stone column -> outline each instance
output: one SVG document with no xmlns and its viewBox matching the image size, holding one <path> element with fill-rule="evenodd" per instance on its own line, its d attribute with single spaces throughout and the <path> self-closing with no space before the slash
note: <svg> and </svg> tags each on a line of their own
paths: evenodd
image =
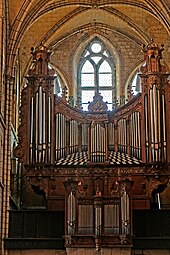
<svg viewBox="0 0 170 255">
<path fill-rule="evenodd" d="M 1 237 L 2 239 L 7 236 L 8 236 L 8 231 L 9 215 L 8 210 L 9 212 L 9 207 L 10 187 L 10 181 L 11 161 L 10 163 L 11 155 L 11 129 L 12 109 L 12 92 L 14 80 L 14 77 L 8 75 L 6 78 L 5 82 L 6 96 L 5 100 L 6 104 L 5 109 L 5 122 L 4 143 L 4 154 L 2 178 L 3 191 L 2 200 L 2 218 L 1 216 L 2 221 L 1 230 L 2 228 Z"/>
</svg>

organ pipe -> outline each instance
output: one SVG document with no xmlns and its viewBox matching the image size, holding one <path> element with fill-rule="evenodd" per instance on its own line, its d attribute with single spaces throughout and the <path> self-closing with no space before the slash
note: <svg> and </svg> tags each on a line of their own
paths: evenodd
<svg viewBox="0 0 170 255">
<path fill-rule="evenodd" d="M 46 155 L 46 116 L 46 105 L 45 94 L 42 89 L 42 86 L 39 86 L 38 90 L 35 95 L 35 97 L 32 97 L 30 101 L 30 162 L 33 163 L 45 163 L 46 161 L 45 157 Z M 51 125 L 51 119 L 49 119 L 49 125 Z"/>
<path fill-rule="evenodd" d="M 51 159 L 51 110 L 52 112 L 51 103 L 51 99 L 49 96 L 48 101 L 48 111 L 49 109 L 48 116 L 48 163 L 50 163 Z"/>
<path fill-rule="evenodd" d="M 108 158 L 108 125 L 109 124 L 105 123 L 105 138 L 106 144 L 104 145 L 106 157 L 105 159 L 107 162 Z"/>
<path fill-rule="evenodd" d="M 140 151 L 141 149 L 140 132 L 141 132 L 140 129 L 140 117 L 139 112 L 135 112 L 131 114 L 130 119 L 130 140 L 131 154 L 137 158 L 141 159 L 141 155 Z"/>
<path fill-rule="evenodd" d="M 140 119 L 140 115 L 138 111 L 138 139 L 139 153 L 139 159 L 141 159 L 141 130 Z"/>
<path fill-rule="evenodd" d="M 152 89 L 150 91 L 150 103 L 151 125 L 151 160 L 154 161 L 160 161 L 161 159 L 161 121 L 160 102 L 160 93 L 155 84 L 154 84 Z"/>
<path fill-rule="evenodd" d="M 128 194 L 127 193 L 125 189 L 124 193 L 121 198 L 121 212 L 122 228 L 122 234 L 129 234 L 130 228 L 129 230 L 130 216 L 130 208 L 129 203 L 130 203 Z"/>
<path fill-rule="evenodd" d="M 95 235 L 101 235 L 101 229 L 102 221 L 102 217 L 101 208 L 100 207 L 96 207 L 95 210 Z"/>
<path fill-rule="evenodd" d="M 70 142 L 69 147 L 70 145 L 70 153 L 74 153 L 78 151 L 78 123 L 76 121 L 72 120 L 71 122 L 70 120 L 70 135 L 69 133 L 70 137 Z"/>
<path fill-rule="evenodd" d="M 163 129 L 163 158 L 165 162 L 166 160 L 166 124 L 165 109 L 165 95 L 162 95 L 162 115 Z"/>
<path fill-rule="evenodd" d="M 91 125 L 89 125 L 88 128 L 88 161 L 90 161 L 91 151 Z"/>
<path fill-rule="evenodd" d="M 109 150 L 113 150 L 114 148 L 114 124 L 112 123 L 108 123 L 108 142 Z"/>
<path fill-rule="evenodd" d="M 38 163 L 38 93 L 36 93 L 36 114 L 35 118 L 36 122 L 35 125 L 36 123 L 35 128 L 35 144 L 36 155 L 35 159 L 36 157 L 36 162 L 34 163 Z"/>
<path fill-rule="evenodd" d="M 106 147 L 106 139 L 107 141 L 106 134 L 106 128 L 101 126 L 98 122 L 93 128 L 92 126 L 91 133 L 91 143 L 90 141 L 91 147 L 91 160 L 94 162 L 104 162 L 106 159 L 107 150 Z M 107 146 L 108 148 L 108 145 Z"/>
<path fill-rule="evenodd" d="M 132 119 L 131 124 L 131 142 L 132 140 L 131 144 L 132 150 L 132 155 L 134 155 L 134 116 L 132 113 L 131 117 L 131 121 Z"/>
<path fill-rule="evenodd" d="M 39 89 L 38 98 L 38 104 L 39 118 L 39 143 L 41 146 L 42 142 L 42 88 L 40 85 Z"/>
<path fill-rule="evenodd" d="M 131 232 L 131 226 L 132 228 L 131 221 L 131 192 L 133 184 L 133 181 L 129 180 L 130 179 L 126 179 L 124 180 L 119 180 L 118 182 L 120 186 L 121 204 L 121 220 L 122 234 L 130 234 Z"/>
<path fill-rule="evenodd" d="M 154 130 L 155 130 L 154 135 L 155 135 L 154 138 L 154 142 L 157 143 L 158 143 L 158 125 L 157 127 L 158 123 L 158 118 L 157 105 L 158 103 L 157 98 L 157 94 L 156 87 L 154 84 L 153 89 L 153 93 L 152 91 L 153 97 L 153 116 Z"/>
<path fill-rule="evenodd" d="M 69 122 L 67 122 L 65 116 L 60 113 L 59 113 L 57 114 L 56 115 L 56 139 L 55 143 L 56 149 L 56 160 L 57 160 L 65 156 L 66 148 L 66 142 L 67 144 L 66 137 L 66 128 L 68 133 L 69 129 Z M 69 150 L 69 145 L 68 148 Z"/>
<path fill-rule="evenodd" d="M 78 151 L 81 152 L 82 150 L 82 125 L 80 124 L 78 124 Z"/>
<path fill-rule="evenodd" d="M 76 213 L 77 197 L 77 189 L 78 181 L 75 181 L 71 179 L 70 179 L 66 181 L 65 180 L 64 184 L 66 192 L 66 232 L 68 235 L 72 235 L 76 234 L 77 226 L 77 220 L 76 222 L 77 217 Z"/>
<path fill-rule="evenodd" d="M 45 118 L 46 114 L 46 106 L 45 101 L 46 103 L 45 94 L 44 92 L 43 94 L 42 101 L 43 105 L 43 109 L 42 111 L 43 117 L 42 115 L 43 119 L 42 130 L 43 134 L 42 132 L 43 138 L 42 142 L 43 144 L 43 149 L 42 147 L 43 152 L 42 155 L 43 153 L 42 158 L 43 156 L 42 161 L 43 162 L 45 162 L 46 146 L 46 116 Z"/>
<path fill-rule="evenodd" d="M 135 153 L 135 157 L 138 157 L 138 132 L 137 127 L 138 129 L 137 124 L 137 115 L 135 111 L 134 116 L 134 120 L 135 126 L 134 126 L 135 140 L 135 147 L 134 145 Z"/>
<path fill-rule="evenodd" d="M 103 210 L 102 205 L 102 197 L 99 195 L 97 195 L 93 198 L 95 199 L 94 201 L 95 217 L 95 234 L 96 236 L 100 236 L 102 233 L 102 208 Z"/>
<path fill-rule="evenodd" d="M 75 230 L 76 214 L 76 208 L 75 197 L 72 191 L 71 192 L 68 197 L 68 206 L 67 217 L 68 229 L 68 233 L 69 235 L 73 235 L 75 234 Z"/>
<path fill-rule="evenodd" d="M 145 138 L 146 154 L 146 160 L 148 163 L 149 159 L 149 139 L 148 124 L 149 126 L 148 117 L 148 98 L 146 94 L 144 98 L 144 102 L 145 118 Z"/>
<path fill-rule="evenodd" d="M 30 129 L 31 127 L 30 132 L 30 163 L 33 163 L 33 143 L 34 127 L 34 100 L 32 96 L 31 101 L 31 108 L 30 112 L 31 116 L 30 120 L 31 124 L 30 122 Z"/>
<path fill-rule="evenodd" d="M 85 150 L 86 152 L 88 145 L 88 124 L 83 124 L 82 127 L 82 150 Z"/>
<path fill-rule="evenodd" d="M 118 142 L 119 150 L 120 152 L 124 152 L 125 154 L 126 150 L 127 141 L 126 134 L 126 119 L 122 119 L 118 121 Z"/>
</svg>

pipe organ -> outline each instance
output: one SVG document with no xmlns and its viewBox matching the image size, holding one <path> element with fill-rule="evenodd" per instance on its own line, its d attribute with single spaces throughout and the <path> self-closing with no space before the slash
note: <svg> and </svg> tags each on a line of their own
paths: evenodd
<svg viewBox="0 0 170 255">
<path fill-rule="evenodd" d="M 126 113 L 128 117 L 117 120 L 117 137 L 115 138 L 115 132 L 114 115 L 105 112 L 101 112 L 94 115 L 97 120 L 93 119 L 93 115 L 89 115 L 89 113 L 79 111 L 77 114 L 72 107 L 68 106 L 60 97 L 54 99 L 57 104 L 64 104 L 61 112 L 56 111 L 54 118 L 51 116 L 52 109 L 50 96 L 46 99 L 45 93 L 40 85 L 34 97 L 31 97 L 30 110 L 30 139 L 29 144 L 30 148 L 30 152 L 27 163 L 33 164 L 42 163 L 42 164 L 47 163 L 53 164 L 59 160 L 68 156 L 69 155 L 83 152 L 87 152 L 88 162 L 100 163 L 107 162 L 111 153 L 115 150 L 115 141 L 116 139 L 118 144 L 117 151 L 126 154 L 129 146 L 130 150 L 130 154 L 138 159 L 141 159 L 140 125 L 140 112 L 138 111 L 131 114 Z M 65 113 L 64 107 L 70 108 L 69 110 L 73 116 L 71 120 L 69 114 Z M 130 119 L 130 126 L 127 131 L 127 122 L 126 118 Z M 56 148 L 52 148 L 52 139 L 55 147 Z M 131 140 L 127 145 L 127 139 Z M 136 104 L 140 104 L 138 100 Z M 54 119 L 54 123 L 50 122 Z M 52 138 L 52 132 L 54 135 Z M 103 118 L 104 122 L 101 121 Z"/>
<path fill-rule="evenodd" d="M 66 247 L 96 247 L 97 251 L 102 247 L 113 247 L 117 246 L 130 247 L 132 243 L 132 208 L 149 208 L 153 192 L 160 185 L 166 183 L 169 172 L 169 165 L 170 157 L 166 154 L 170 147 L 170 125 L 166 125 L 169 118 L 170 111 L 167 99 L 170 94 L 170 85 L 167 80 L 168 75 L 160 62 L 162 49 L 152 41 L 147 47 L 143 47 L 146 63 L 141 69 L 142 93 L 134 97 L 125 105 L 117 108 L 112 111 L 107 111 L 107 103 L 103 102 L 102 96 L 97 92 L 89 106 L 87 111 L 82 111 L 80 107 L 73 107 L 69 105 L 64 94 L 60 97 L 54 94 L 54 70 L 47 68 L 51 53 L 43 44 L 36 50 L 32 49 L 34 64 L 27 75 L 28 85 L 22 90 L 21 107 L 21 124 L 18 131 L 19 137 L 19 143 L 15 150 L 15 154 L 25 169 L 28 178 L 35 191 L 42 190 L 47 200 L 47 205 L 54 210 L 59 210 L 65 206 L 65 235 Z"/>
</svg>

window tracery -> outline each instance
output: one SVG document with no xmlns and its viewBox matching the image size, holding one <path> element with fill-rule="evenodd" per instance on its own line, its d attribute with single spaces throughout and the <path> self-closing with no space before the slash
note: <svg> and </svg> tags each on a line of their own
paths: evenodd
<svg viewBox="0 0 170 255">
<path fill-rule="evenodd" d="M 116 96 L 116 85 L 115 78 L 116 80 L 115 69 L 115 65 L 111 55 L 105 45 L 96 37 L 86 48 L 82 55 L 79 67 L 78 76 L 78 82 L 79 86 L 78 90 L 78 94 L 77 96 L 81 98 L 81 102 L 83 110 L 87 111 L 89 102 L 92 102 L 95 95 L 99 93 L 103 98 L 103 102 L 107 102 L 108 110 L 112 110 L 113 106 L 113 100 Z"/>
</svg>

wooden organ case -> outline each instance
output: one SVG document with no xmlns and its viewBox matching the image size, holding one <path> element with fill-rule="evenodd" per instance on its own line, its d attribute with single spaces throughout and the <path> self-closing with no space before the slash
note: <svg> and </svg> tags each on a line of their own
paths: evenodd
<svg viewBox="0 0 170 255">
<path fill-rule="evenodd" d="M 51 52 L 41 44 L 37 50 L 32 49 L 33 61 L 33 67 L 29 72 L 26 78 L 29 84 L 22 90 L 21 106 L 21 123 L 19 129 L 19 143 L 14 153 L 26 170 L 27 177 L 35 191 L 39 190 L 44 193 L 47 201 L 48 210 L 65 210 L 65 247 L 96 247 L 97 251 L 102 247 L 131 247 L 133 232 L 132 225 L 132 208 L 150 208 L 150 202 L 153 191 L 163 184 L 167 183 L 169 174 L 170 150 L 170 109 L 169 105 L 170 97 L 170 86 L 167 80 L 168 75 L 161 63 L 163 47 L 159 47 L 153 40 L 149 45 L 143 47 L 146 63 L 141 69 L 142 92 L 131 99 L 125 106 L 117 107 L 112 111 L 107 111 L 107 105 L 102 99 L 100 94 L 95 95 L 93 101 L 89 105 L 87 112 L 82 111 L 80 107 L 73 107 L 68 104 L 66 97 L 65 88 L 61 97 L 54 95 L 54 89 L 55 73 L 53 69 L 49 69 L 48 65 Z"/>
</svg>

